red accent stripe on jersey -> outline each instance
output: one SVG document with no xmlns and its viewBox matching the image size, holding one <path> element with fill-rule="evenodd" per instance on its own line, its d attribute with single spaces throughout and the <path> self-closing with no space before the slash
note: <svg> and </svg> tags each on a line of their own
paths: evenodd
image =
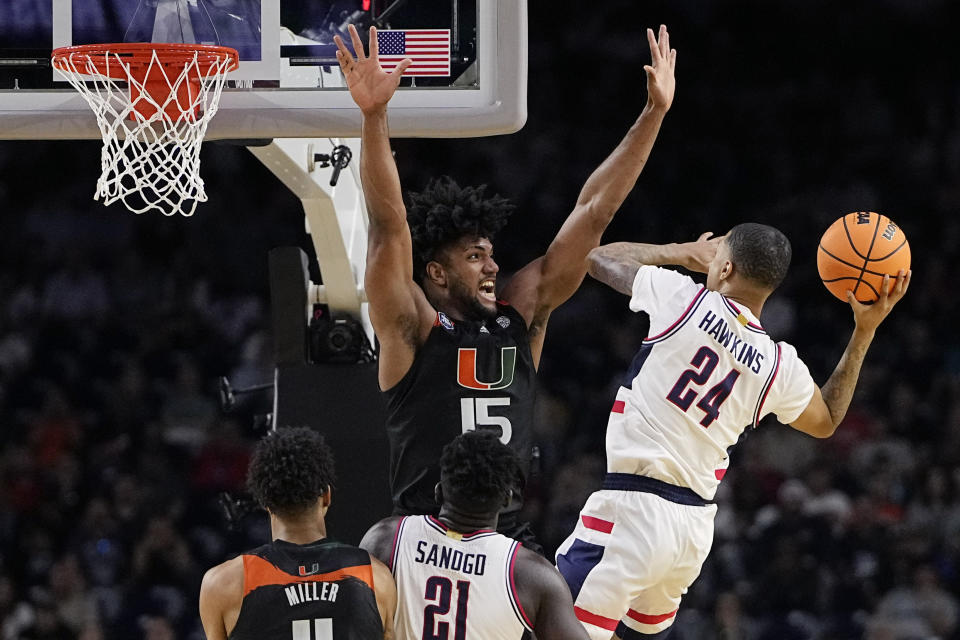
<svg viewBox="0 0 960 640">
<path fill-rule="evenodd" d="M 426 525 L 432 528 L 440 533 L 445 535 L 447 530 L 444 524 L 432 516 L 422 516 Z"/>
<path fill-rule="evenodd" d="M 462 539 L 467 540 L 473 539 L 475 537 L 480 535 L 487 534 L 495 533 L 495 531 L 491 529 L 482 529 L 471 532 L 473 533 L 462 534 Z"/>
<path fill-rule="evenodd" d="M 762 392 L 754 417 L 754 428 L 756 428 L 762 413 L 762 408 L 769 393 L 772 388 L 780 367 L 782 354 L 780 345 L 778 342 L 776 345 L 777 350 L 775 366 L 770 378 Z"/>
<path fill-rule="evenodd" d="M 715 476 L 718 481 L 722 480 L 726 473 L 727 469 L 716 469 L 714 473 L 715 473 Z"/>
<path fill-rule="evenodd" d="M 596 614 L 576 606 L 574 606 L 574 611 L 577 618 L 582 622 L 590 624 L 612 631 L 616 629 L 619 621 Z"/>
<path fill-rule="evenodd" d="M 614 522 L 609 521 L 586 515 L 581 515 L 581 519 L 585 527 L 589 529 L 598 531 L 609 534 L 612 530 L 614 526 Z"/>
<path fill-rule="evenodd" d="M 335 571 L 303 577 L 292 575 L 280 569 L 268 561 L 258 556 L 252 555 L 243 555 L 244 579 L 244 597 L 259 587 L 271 585 L 286 585 L 301 582 L 336 582 L 348 577 L 353 577 L 363 581 L 369 588 L 374 589 L 372 566 L 368 565 L 344 567 Z"/>
<path fill-rule="evenodd" d="M 627 616 L 634 620 L 643 624 L 648 624 L 650 625 L 657 624 L 673 617 L 677 612 L 677 610 L 664 614 L 652 615 L 636 612 L 635 610 L 629 609 L 627 613 Z"/>
<path fill-rule="evenodd" d="M 620 414 L 624 413 L 625 407 L 625 402 L 621 400 L 615 401 L 611 410 L 612 413 L 620 413 Z"/>
<path fill-rule="evenodd" d="M 535 627 L 525 612 L 516 589 L 514 575 L 514 570 L 516 558 L 521 544 L 515 541 L 509 566 L 509 577 L 511 594 L 511 598 L 524 621 L 527 627 L 531 630 Z"/>
<path fill-rule="evenodd" d="M 666 334 L 673 330 L 678 324 L 686 318 L 696 303 L 702 296 L 706 290 L 705 287 L 701 287 L 681 316 L 672 324 L 667 329 L 656 335 L 648 337 L 644 339 L 645 342 L 654 340 L 664 336 Z"/>
<path fill-rule="evenodd" d="M 732 302 L 725 297 L 724 296 L 724 301 L 736 314 L 741 315 L 743 311 Z M 748 322 L 746 326 L 763 331 L 765 331 L 762 326 L 757 323 L 752 322 Z"/>
<path fill-rule="evenodd" d="M 472 532 L 466 533 L 453 531 L 460 535 L 462 540 L 469 540 L 479 535 L 495 533 L 495 530 L 491 529 L 479 529 Z M 425 516 L 429 521 L 434 524 L 437 529 L 442 533 L 446 534 L 446 533 L 452 530 L 436 517 L 432 516 Z"/>
</svg>

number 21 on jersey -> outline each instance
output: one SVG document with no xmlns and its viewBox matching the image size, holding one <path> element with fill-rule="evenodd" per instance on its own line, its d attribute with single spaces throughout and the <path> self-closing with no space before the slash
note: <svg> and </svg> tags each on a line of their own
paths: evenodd
<svg viewBox="0 0 960 640">
<path fill-rule="evenodd" d="M 433 603 L 426 606 L 424 610 L 424 622 L 421 640 L 466 640 L 466 620 L 468 605 L 470 582 L 465 580 L 457 580 L 456 585 L 456 606 L 454 614 L 454 631 L 452 639 L 449 632 L 450 622 L 443 619 L 450 613 L 453 588 L 453 584 L 450 579 L 439 576 L 432 576 L 426 581 L 425 600 Z"/>
</svg>

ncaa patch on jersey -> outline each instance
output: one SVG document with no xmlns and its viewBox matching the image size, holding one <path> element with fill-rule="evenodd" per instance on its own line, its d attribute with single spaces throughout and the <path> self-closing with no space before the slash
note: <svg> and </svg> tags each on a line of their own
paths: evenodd
<svg viewBox="0 0 960 640">
<path fill-rule="evenodd" d="M 505 316 L 498 316 L 496 320 L 498 325 L 505 329 L 511 325 L 510 319 Z"/>
<path fill-rule="evenodd" d="M 443 312 L 438 312 L 438 319 L 441 325 L 446 329 L 452 331 L 454 328 L 454 324 Z"/>
</svg>

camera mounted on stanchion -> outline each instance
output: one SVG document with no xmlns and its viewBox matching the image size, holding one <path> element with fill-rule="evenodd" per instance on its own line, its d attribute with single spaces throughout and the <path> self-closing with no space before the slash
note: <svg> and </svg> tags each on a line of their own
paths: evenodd
<svg viewBox="0 0 960 640">
<path fill-rule="evenodd" d="M 330 312 L 326 304 L 313 304 L 313 311 L 308 330 L 308 343 L 310 363 L 352 364 L 372 362 L 376 357 L 361 323 L 349 315 L 335 315 Z"/>
<path fill-rule="evenodd" d="M 349 166 L 353 156 L 351 149 L 345 145 L 335 145 L 329 154 L 315 153 L 312 144 L 308 146 L 308 156 L 307 163 L 308 171 L 311 172 L 317 167 L 324 168 L 333 166 L 333 169 L 329 183 L 332 187 L 337 186 L 341 171 Z"/>
</svg>

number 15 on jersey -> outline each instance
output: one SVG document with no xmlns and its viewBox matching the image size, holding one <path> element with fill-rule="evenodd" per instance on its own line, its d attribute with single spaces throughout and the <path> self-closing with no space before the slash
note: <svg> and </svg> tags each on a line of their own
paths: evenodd
<svg viewBox="0 0 960 640">
<path fill-rule="evenodd" d="M 481 428 L 500 428 L 500 439 L 503 444 L 508 444 L 512 436 L 512 425 L 506 416 L 490 415 L 490 409 L 498 407 L 510 407 L 510 397 L 495 397 L 493 398 L 461 398 L 460 402 L 461 408 L 461 426 L 464 433 Z"/>
</svg>

